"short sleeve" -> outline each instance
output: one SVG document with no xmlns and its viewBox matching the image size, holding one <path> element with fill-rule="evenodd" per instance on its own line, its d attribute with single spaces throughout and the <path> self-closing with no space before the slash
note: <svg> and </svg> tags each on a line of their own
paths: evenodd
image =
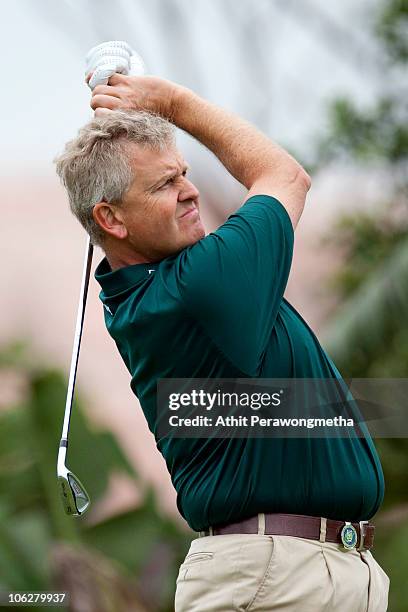
<svg viewBox="0 0 408 612">
<path fill-rule="evenodd" d="M 288 213 L 279 201 L 269 196 L 257 195 L 251 198 L 217 230 L 180 254 L 178 264 L 178 284 L 180 296 L 189 314 L 198 321 L 218 347 L 234 365 L 249 375 L 255 375 L 261 365 L 264 352 L 273 329 L 289 276 L 293 252 L 294 232 Z"/>
</svg>

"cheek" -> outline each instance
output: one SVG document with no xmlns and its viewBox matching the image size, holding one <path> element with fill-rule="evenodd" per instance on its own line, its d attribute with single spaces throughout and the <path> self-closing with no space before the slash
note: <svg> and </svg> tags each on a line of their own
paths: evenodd
<svg viewBox="0 0 408 612">
<path fill-rule="evenodd" d="M 167 227 L 170 225 L 176 225 L 177 195 L 178 194 L 172 194 L 169 192 L 156 200 L 154 207 L 153 216 L 158 227 Z"/>
</svg>

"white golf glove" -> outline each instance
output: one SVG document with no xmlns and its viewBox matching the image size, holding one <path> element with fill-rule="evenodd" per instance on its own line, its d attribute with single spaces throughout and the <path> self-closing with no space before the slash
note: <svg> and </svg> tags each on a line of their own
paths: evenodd
<svg viewBox="0 0 408 612">
<path fill-rule="evenodd" d="M 141 57 L 124 41 L 108 41 L 91 48 L 86 57 L 86 70 L 85 74 L 93 73 L 88 84 L 92 91 L 98 85 L 103 84 L 107 84 L 109 79 L 113 74 L 118 73 L 129 75 L 140 76 L 145 73 L 145 66 Z"/>
</svg>

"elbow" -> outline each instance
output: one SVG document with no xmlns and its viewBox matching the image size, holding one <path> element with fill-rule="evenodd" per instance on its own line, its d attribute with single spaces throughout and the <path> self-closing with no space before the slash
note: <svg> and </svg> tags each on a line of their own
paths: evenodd
<svg viewBox="0 0 408 612">
<path fill-rule="evenodd" d="M 302 166 L 296 161 L 292 159 L 290 165 L 288 165 L 283 169 L 282 176 L 282 184 L 286 184 L 291 190 L 294 190 L 299 193 L 303 192 L 305 196 L 311 187 L 311 177 Z"/>
<path fill-rule="evenodd" d="M 305 186 L 307 193 L 310 189 L 312 184 L 312 180 L 310 176 L 307 172 L 303 170 L 304 176 Z"/>
<path fill-rule="evenodd" d="M 306 172 L 302 166 L 299 166 L 296 176 L 295 180 L 304 190 L 306 194 L 310 189 L 312 183 L 310 175 Z"/>
</svg>

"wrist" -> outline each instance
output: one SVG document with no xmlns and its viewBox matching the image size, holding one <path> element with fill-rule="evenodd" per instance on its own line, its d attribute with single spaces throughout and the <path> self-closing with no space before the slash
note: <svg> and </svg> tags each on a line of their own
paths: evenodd
<svg viewBox="0 0 408 612">
<path fill-rule="evenodd" d="M 189 115 L 191 113 L 193 101 L 197 98 L 196 94 L 191 90 L 186 87 L 176 84 L 175 83 L 169 102 L 168 119 L 177 126 L 184 130 L 186 119 Z"/>
</svg>

